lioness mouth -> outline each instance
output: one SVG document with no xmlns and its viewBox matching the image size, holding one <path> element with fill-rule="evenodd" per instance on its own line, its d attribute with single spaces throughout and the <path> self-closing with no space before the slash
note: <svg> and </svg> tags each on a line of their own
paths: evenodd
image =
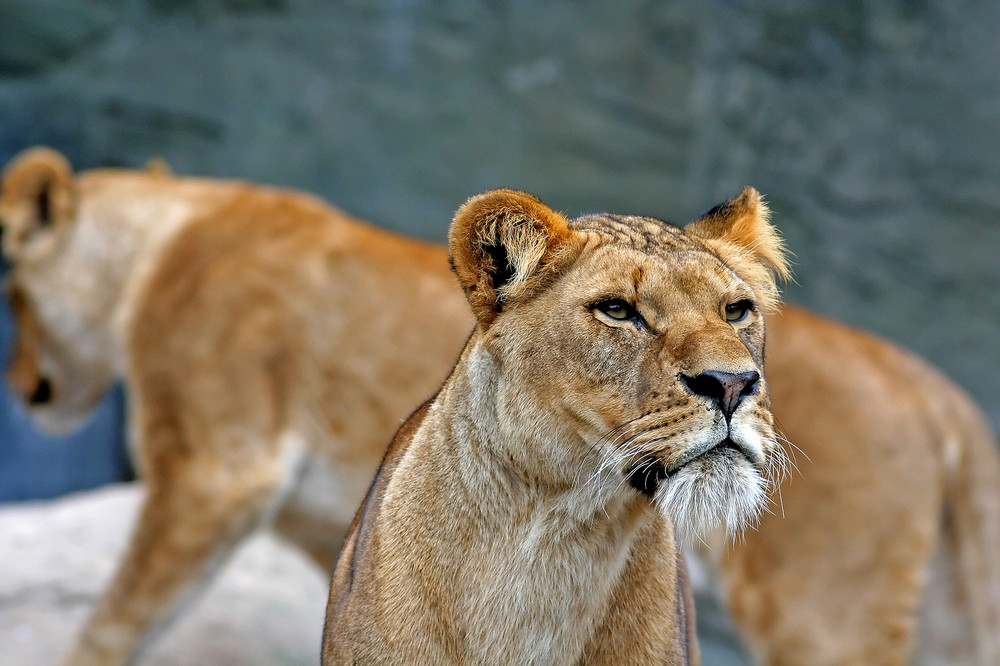
<svg viewBox="0 0 1000 666">
<path fill-rule="evenodd" d="M 651 498 L 654 496 L 661 482 L 668 477 L 670 473 L 662 462 L 656 461 L 649 461 L 635 465 L 628 474 L 628 482 L 635 489 Z"/>
<path fill-rule="evenodd" d="M 653 497 L 663 481 L 677 472 L 685 466 L 696 460 L 712 454 L 719 454 L 724 455 L 727 450 L 743 455 L 752 461 L 746 450 L 728 436 L 717 444 L 697 447 L 686 453 L 674 464 L 669 467 L 659 460 L 647 461 L 634 465 L 628 473 L 627 480 L 632 487 L 649 497 Z"/>
<path fill-rule="evenodd" d="M 672 474 L 697 459 L 716 452 L 722 454 L 729 450 L 744 455 L 749 460 L 753 461 L 754 457 L 742 446 L 728 436 L 716 444 L 705 444 L 699 447 L 693 447 L 689 450 L 684 452 L 674 464 L 668 469 L 668 473 Z"/>
</svg>

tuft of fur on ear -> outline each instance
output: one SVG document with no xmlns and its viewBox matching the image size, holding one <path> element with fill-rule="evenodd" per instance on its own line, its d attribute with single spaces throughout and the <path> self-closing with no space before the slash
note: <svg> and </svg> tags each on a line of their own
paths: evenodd
<svg viewBox="0 0 1000 666">
<path fill-rule="evenodd" d="M 144 167 L 145 172 L 154 177 L 165 179 L 173 176 L 173 171 L 167 161 L 161 157 L 154 157 L 147 162 Z"/>
<path fill-rule="evenodd" d="M 571 244 L 572 235 L 565 216 L 552 210 L 536 197 L 521 191 L 500 188 L 472 197 L 457 211 L 449 233 L 450 262 L 482 327 L 487 327 L 506 304 L 512 303 L 533 293 L 554 275 L 559 261 Z"/>
<path fill-rule="evenodd" d="M 18 230 L 23 240 L 32 233 L 59 225 L 73 218 L 76 214 L 77 196 L 73 170 L 67 159 L 57 151 L 40 147 L 25 150 L 12 160 L 3 172 L 3 190 L 0 202 L 5 210 L 18 209 L 23 219 L 22 227 Z"/>
<path fill-rule="evenodd" d="M 752 187 L 746 186 L 739 196 L 711 209 L 685 228 L 687 232 L 701 239 L 735 270 L 751 282 L 761 299 L 761 307 L 770 311 L 778 306 L 779 298 L 776 281 L 789 279 L 791 274 L 784 242 L 778 232 L 770 223 L 770 213 L 760 194 Z"/>
</svg>

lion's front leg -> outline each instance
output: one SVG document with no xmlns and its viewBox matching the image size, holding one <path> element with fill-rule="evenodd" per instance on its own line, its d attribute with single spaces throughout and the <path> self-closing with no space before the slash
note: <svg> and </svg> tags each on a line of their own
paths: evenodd
<svg viewBox="0 0 1000 666">
<path fill-rule="evenodd" d="M 156 469 L 147 483 L 147 493 L 127 550 L 110 584 L 87 621 L 80 636 L 62 663 L 73 666 L 126 664 L 158 630 L 167 625 L 186 601 L 195 595 L 241 540 L 257 526 L 274 500 L 282 479 L 281 461 L 264 460 L 256 464 L 249 461 L 246 469 L 225 464 L 218 460 L 195 457 L 169 469 Z"/>
</svg>

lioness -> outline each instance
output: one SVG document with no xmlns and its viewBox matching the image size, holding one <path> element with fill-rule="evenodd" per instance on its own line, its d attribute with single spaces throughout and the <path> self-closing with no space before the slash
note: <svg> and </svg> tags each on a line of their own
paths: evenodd
<svg viewBox="0 0 1000 666">
<path fill-rule="evenodd" d="M 782 249 L 755 191 L 750 189 L 684 230 L 648 218 L 602 215 L 567 220 L 528 193 L 500 189 L 470 199 L 456 214 L 450 233 L 451 261 L 478 323 L 445 385 L 399 431 L 359 512 L 334 572 L 324 636 L 323 663 L 676 664 L 698 662 L 672 523 L 696 534 L 723 524 L 736 531 L 755 518 L 765 499 L 765 473 L 783 453 L 774 436 L 763 367 L 764 311 L 776 305 L 775 276 L 787 273 Z"/>
<path fill-rule="evenodd" d="M 65 427 L 87 414 L 116 378 L 125 378 L 129 397 L 131 444 L 147 492 L 128 551 L 67 659 L 70 664 L 126 663 L 155 628 L 162 626 L 246 535 L 265 522 L 304 548 L 328 572 L 398 420 L 434 390 L 446 374 L 473 323 L 442 252 L 435 246 L 391 235 L 358 222 L 308 196 L 229 182 L 174 178 L 163 172 L 97 171 L 75 176 L 66 160 L 50 150 L 34 150 L 17 159 L 5 173 L 0 201 L 4 254 L 12 263 L 9 285 L 19 331 L 8 379 L 44 426 Z"/>
<path fill-rule="evenodd" d="M 0 221 L 18 334 L 7 380 L 43 425 L 61 427 L 89 412 L 115 379 L 124 379 L 129 396 L 132 449 L 148 490 L 143 511 L 118 572 L 72 650 L 68 663 L 121 663 L 188 598 L 256 524 L 272 524 L 328 568 L 397 423 L 440 386 L 473 325 L 465 297 L 449 271 L 444 248 L 401 239 L 365 225 L 307 196 L 234 182 L 180 177 L 157 171 L 97 170 L 76 174 L 59 154 L 38 148 L 18 156 L 5 170 L 0 197 Z M 782 503 L 730 548 L 707 553 L 740 632 L 761 661 L 774 664 L 905 663 L 912 654 L 1000 664 L 1000 470 L 990 429 L 967 396 L 923 363 L 878 339 L 787 306 L 768 320 L 767 371 L 774 415 L 798 468 L 778 489 Z"/>
</svg>

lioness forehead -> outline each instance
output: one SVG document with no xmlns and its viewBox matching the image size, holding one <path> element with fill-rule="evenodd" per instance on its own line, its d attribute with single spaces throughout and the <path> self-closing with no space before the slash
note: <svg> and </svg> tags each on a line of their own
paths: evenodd
<svg viewBox="0 0 1000 666">
<path fill-rule="evenodd" d="M 699 250 L 710 253 L 708 249 L 685 233 L 681 228 L 663 221 L 646 217 L 612 214 L 596 214 L 575 218 L 568 223 L 573 231 L 596 233 L 608 237 L 613 244 L 622 245 L 649 254 L 661 255 L 674 254 L 681 251 Z"/>
</svg>

